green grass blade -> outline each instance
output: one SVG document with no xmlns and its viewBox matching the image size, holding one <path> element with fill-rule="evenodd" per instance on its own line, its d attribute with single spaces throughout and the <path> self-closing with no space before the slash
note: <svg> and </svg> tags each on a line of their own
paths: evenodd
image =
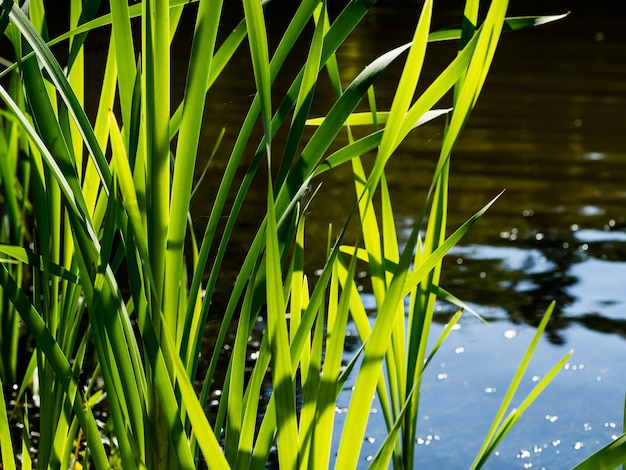
<svg viewBox="0 0 626 470">
<path fill-rule="evenodd" d="M 484 22 L 477 33 L 478 37 L 475 49 L 466 73 L 459 86 L 455 90 L 454 111 L 441 150 L 441 156 L 449 156 L 467 119 L 477 100 L 485 80 L 501 33 L 508 2 L 497 0 L 492 2 Z M 467 28 L 473 28 L 474 21 L 468 17 L 471 24 Z M 470 8 L 468 3 L 466 10 Z"/>
<path fill-rule="evenodd" d="M 370 86 L 383 70 L 401 54 L 410 47 L 410 43 L 387 52 L 371 63 L 357 76 L 335 104 L 303 150 L 300 159 L 296 162 L 283 190 L 277 197 L 277 202 L 279 210 L 287 204 L 301 188 L 302 182 L 302 175 L 310 175 L 319 163 L 324 153 L 337 135 L 348 117 L 365 94 Z"/>
<path fill-rule="evenodd" d="M 154 282 L 149 256 L 148 240 L 137 198 L 137 195 L 123 142 L 122 137 L 114 117 L 110 112 L 110 136 L 113 158 L 111 164 L 114 174 L 118 179 L 122 195 L 122 203 L 127 214 L 130 227 L 135 238 L 135 243 L 142 261 L 144 269 L 152 285 Z"/>
<path fill-rule="evenodd" d="M 595 470 L 604 469 L 608 470 L 617 468 L 621 465 L 626 464 L 626 434 L 622 434 L 622 435 L 575 466 L 572 470 Z"/>
<path fill-rule="evenodd" d="M 359 112 L 355 113 L 351 113 L 343 125 L 352 126 L 373 125 L 386 124 L 389 118 L 390 112 L 377 112 L 373 115 L 372 112 Z M 417 127 L 426 123 L 442 115 L 446 114 L 452 110 L 451 108 L 427 111 L 412 127 Z M 306 124 L 312 126 L 319 126 L 326 118 L 322 117 L 318 118 L 307 119 Z"/>
<path fill-rule="evenodd" d="M 409 340 L 407 366 L 407 388 L 413 388 L 413 384 L 421 380 L 420 366 L 424 363 L 426 354 L 427 342 L 434 312 L 436 297 L 433 291 L 433 287 L 439 284 L 442 267 L 442 261 L 438 261 L 412 293 L 411 300 L 411 310 L 409 316 Z M 445 241 L 448 207 L 448 186 L 449 164 L 445 164 L 437 177 L 437 181 L 429 216 L 423 247 L 416 246 L 415 264 L 438 249 Z M 413 460 L 415 448 L 414 444 L 419 404 L 419 392 L 413 396 L 408 414 L 402 443 L 404 464 L 409 468 Z"/>
<path fill-rule="evenodd" d="M 284 180 L 296 156 L 301 140 L 306 121 L 311 105 L 320 67 L 320 63 L 323 43 L 324 26 L 324 22 L 317 21 L 306 62 L 305 63 L 301 82 L 294 109 L 293 117 L 283 155 L 276 179 L 276 185 L 280 186 Z M 313 16 L 320 16 L 324 18 L 326 14 L 326 1 L 324 0 L 318 7 Z"/>
<path fill-rule="evenodd" d="M 263 426 L 266 420 L 274 423 L 267 426 L 275 429 L 275 413 L 272 397 L 266 409 L 260 429 L 258 429 L 257 420 L 262 382 L 270 362 L 269 343 L 268 336 L 264 335 L 260 344 L 256 362 L 251 375 L 245 395 L 245 405 L 239 444 L 236 469 L 259 468 L 265 468 L 265 464 L 269 450 L 274 440 L 274 434 L 273 429 L 265 433 Z M 256 436 L 256 443 L 252 444 Z"/>
<path fill-rule="evenodd" d="M 334 424 L 335 408 L 337 389 L 337 380 L 340 374 L 341 363 L 345 340 L 345 332 L 348 319 L 350 291 L 354 284 L 348 283 L 343 291 L 338 304 L 331 299 L 329 303 L 329 309 L 334 306 L 337 310 L 333 319 L 329 314 L 326 341 L 326 349 L 322 371 L 317 405 L 314 441 L 314 448 L 311 453 L 312 461 L 312 468 L 328 468 L 329 464 Z M 348 278 L 353 279 L 356 271 L 356 257 L 352 257 L 347 274 Z M 332 283 L 339 284 L 337 266 L 334 273 Z"/>
<path fill-rule="evenodd" d="M 363 361 L 358 374 L 347 417 L 344 426 L 337 458 L 337 468 L 355 468 L 358 458 L 358 454 L 353 450 L 359 448 L 364 435 L 374 391 L 380 375 L 382 362 L 387 349 L 398 310 L 397 306 L 401 298 L 401 290 L 407 272 L 400 270 L 395 275 L 387 291 L 387 295 L 379 310 L 377 319 L 364 352 Z"/>
<path fill-rule="evenodd" d="M 55 263 L 53 263 L 48 260 L 44 262 L 43 258 L 32 251 L 19 246 L 0 244 L 0 253 L 3 253 L 20 262 L 43 271 L 45 263 L 46 269 L 49 270 L 50 274 L 57 276 L 69 282 L 76 284 L 79 282 L 78 276 L 74 273 Z M 12 260 L 8 260 L 2 259 L 0 262 L 5 263 L 15 262 Z"/>
<path fill-rule="evenodd" d="M 271 118 L 272 114 L 271 95 L 270 63 L 268 49 L 267 37 L 262 5 L 259 0 L 243 0 L 244 11 L 250 47 L 250 51 L 255 79 L 257 92 L 260 100 L 261 116 L 268 154 L 268 159 L 270 158 L 269 151 L 271 139 Z"/>
<path fill-rule="evenodd" d="M 178 355 L 174 340 L 169 332 L 165 331 L 163 335 L 163 348 L 156 356 L 156 365 L 161 372 L 156 378 L 163 381 L 159 387 L 162 402 L 170 404 L 175 402 L 174 391 L 164 368 L 165 364 L 164 357 L 173 363 L 177 379 L 177 384 L 180 388 L 183 401 L 192 425 L 193 432 L 204 455 L 211 467 L 220 470 L 226 470 L 230 469 L 225 457 L 206 416 L 204 409 L 199 401 L 193 386 L 188 377 L 184 365 Z M 182 437 L 176 455 L 182 468 L 194 468 L 188 459 L 192 457 L 189 452 L 188 441 L 182 429 L 177 429 L 180 423 L 177 408 L 172 406 L 166 406 L 165 411 L 168 417 L 170 429 L 180 432 Z M 152 338 L 151 343 L 155 339 L 153 331 L 149 334 Z M 155 341 L 152 346 L 157 346 Z"/>
<path fill-rule="evenodd" d="M 68 109 L 82 134 L 83 140 L 90 154 L 93 158 L 107 193 L 111 182 L 111 177 L 107 163 L 95 137 L 88 119 L 80 103 L 74 93 L 58 63 L 44 41 L 34 28 L 28 19 L 18 7 L 14 6 L 11 10 L 10 16 L 11 20 L 19 29 L 21 33 L 30 44 L 50 76 L 56 88 L 66 104 Z"/>
<path fill-rule="evenodd" d="M 404 306 L 400 303 L 397 320 L 392 333 L 390 352 L 386 358 L 387 372 L 387 382 L 390 393 L 391 405 L 395 416 L 399 412 L 401 400 L 406 394 L 405 333 Z M 395 226 L 395 220 L 386 178 L 384 173 L 381 178 L 380 190 L 381 198 L 381 211 L 383 242 L 383 259 L 399 260 L 399 251 Z M 394 273 L 386 272 L 387 282 L 391 282 Z M 379 398 L 381 402 L 387 397 L 379 391 Z"/>
<path fill-rule="evenodd" d="M 188 79 L 185 90 L 183 111 L 177 144 L 172 185 L 172 193 L 170 205 L 170 218 L 167 231 L 166 266 L 164 294 L 164 311 L 177 311 L 179 299 L 180 280 L 182 275 L 183 255 L 192 188 L 202 122 L 206 98 L 207 85 L 211 69 L 222 6 L 222 0 L 212 0 L 200 2 L 188 70 Z M 176 339 L 183 334 L 179 331 L 175 334 Z"/>
<path fill-rule="evenodd" d="M 315 418 L 316 408 L 316 402 L 319 392 L 321 379 L 319 373 L 322 367 L 324 334 L 324 321 L 316 321 L 313 333 L 313 338 L 310 343 L 309 370 L 306 376 L 303 380 L 303 402 L 300 421 L 300 430 L 301 462 L 310 462 L 313 456 L 312 451 L 312 444 L 316 422 Z M 308 305 L 309 297 L 308 298 L 309 290 L 307 278 L 305 276 L 303 290 L 305 297 L 303 305 L 304 309 Z M 317 318 L 323 318 L 323 313 L 319 312 Z"/>
<path fill-rule="evenodd" d="M 417 380 L 407 395 L 403 406 L 398 415 L 393 427 L 389 430 L 384 442 L 374 458 L 369 470 L 387 469 L 402 425 L 404 424 L 404 420 L 414 396 L 418 392 L 419 382 Z M 427 361 L 421 369 L 422 373 L 430 360 L 434 355 L 440 346 L 448 336 L 459 319 L 462 312 L 458 311 L 448 323 L 439 337 L 431 352 Z"/>
<path fill-rule="evenodd" d="M 522 401 L 518 408 L 512 410 L 507 417 L 502 423 L 493 439 L 489 445 L 485 450 L 476 464 L 471 468 L 481 468 L 485 464 L 487 460 L 493 453 L 501 441 L 508 433 L 521 417 L 526 410 L 544 390 L 554 378 L 563 368 L 572 355 L 574 350 L 570 350 L 563 358 L 554 365 L 551 369 Z"/>
<path fill-rule="evenodd" d="M 267 285 L 267 328 L 272 356 L 272 382 L 276 399 L 277 445 L 278 445 L 279 461 L 281 468 L 294 469 L 298 467 L 298 433 L 296 417 L 295 390 L 292 380 L 292 364 L 289 352 L 289 343 L 285 312 L 285 302 L 283 296 L 283 286 L 281 272 L 280 252 L 275 215 L 273 192 L 270 179 L 268 191 L 268 225 L 266 233 L 267 253 L 266 269 Z"/>
<path fill-rule="evenodd" d="M 548 323 L 556 303 L 552 302 L 546 311 L 516 371 L 493 421 L 491 427 L 475 460 L 472 467 L 475 468 L 485 456 L 486 451 L 496 437 L 501 423 L 508 408 L 517 390 L 523 376 L 533 355 L 537 345 Z"/>
<path fill-rule="evenodd" d="M 428 0 L 424 3 L 414 35 L 412 44 L 397 88 L 395 92 L 388 120 L 381 143 L 378 157 L 384 160 L 388 159 L 399 143 L 399 132 L 407 111 L 413 98 L 424 60 L 432 12 L 432 1 Z"/>
<path fill-rule="evenodd" d="M 0 462 L 3 468 L 9 470 L 16 470 L 15 461 L 15 457 L 13 453 L 13 448 L 9 426 L 6 405 L 4 398 L 4 392 L 0 396 Z M 1 379 L 0 381 L 0 390 L 4 390 Z"/>
<path fill-rule="evenodd" d="M 407 279 L 402 295 L 408 295 L 411 291 L 438 262 L 455 246 L 477 220 L 492 206 L 502 193 L 500 193 L 480 210 L 476 213 L 449 236 L 443 244 L 442 244 L 411 273 Z"/>
<path fill-rule="evenodd" d="M 251 452 L 252 445 L 251 432 L 246 435 L 251 437 L 247 440 L 245 445 L 242 436 L 243 419 L 245 410 L 244 403 L 244 376 L 248 351 L 248 341 L 251 331 L 251 307 L 253 290 L 250 286 L 246 291 L 237 328 L 237 332 L 229 365 L 230 376 L 221 394 L 226 393 L 228 418 L 226 423 L 225 436 L 225 455 L 233 469 L 237 466 L 238 453 Z"/>
<path fill-rule="evenodd" d="M 169 218 L 170 180 L 170 146 L 169 131 L 170 109 L 170 33 L 169 6 L 165 0 L 147 0 L 143 5 L 142 25 L 143 45 L 142 49 L 144 90 L 142 102 L 144 108 L 146 148 L 146 197 L 148 202 L 147 215 L 150 263 L 153 269 L 155 298 L 153 300 L 158 306 L 162 306 L 163 287 L 165 272 L 165 261 Z M 175 331 L 176 325 L 176 311 L 165 311 L 166 328 Z M 153 319 L 158 336 L 161 330 L 160 318 L 156 314 Z"/>
<path fill-rule="evenodd" d="M 110 2 L 112 31 L 112 46 L 114 44 L 116 68 L 118 72 L 118 85 L 122 118 L 122 124 L 126 132 L 126 137 L 125 141 L 127 146 L 130 138 L 129 132 L 131 127 L 131 113 L 136 69 L 135 64 L 136 58 L 132 31 L 131 26 L 129 6 L 127 1 L 123 0 L 114 0 Z"/>
</svg>

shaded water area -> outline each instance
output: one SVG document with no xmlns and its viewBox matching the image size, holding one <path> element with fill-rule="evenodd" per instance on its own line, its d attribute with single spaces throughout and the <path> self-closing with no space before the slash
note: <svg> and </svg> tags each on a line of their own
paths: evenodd
<svg viewBox="0 0 626 470">
<path fill-rule="evenodd" d="M 466 314 L 424 374 L 415 462 L 425 468 L 467 468 L 479 448 L 519 361 L 551 299 L 557 302 L 555 313 L 520 388 L 525 394 L 570 348 L 575 350 L 573 358 L 502 443 L 486 468 L 568 468 L 620 434 L 626 381 L 626 209 L 624 124 L 626 120 L 626 15 L 570 2 L 527 5 L 512 1 L 513 14 L 573 12 L 566 20 L 539 28 L 503 36 L 485 88 L 452 157 L 449 228 L 457 227 L 503 189 L 507 191 L 445 261 L 442 285 L 483 315 L 489 326 Z M 389 163 L 387 171 L 400 236 L 410 229 L 423 203 L 441 143 L 442 122 L 436 122 L 414 131 Z M 341 50 L 339 58 L 345 84 L 378 55 L 410 40 L 420 5 L 381 1 Z M 329 220 L 341 225 L 354 201 L 347 168 L 325 174 L 321 191 L 311 206 L 307 244 L 311 273 L 316 269 L 315 253 L 324 253 Z M 233 127 L 229 135 L 235 135 L 238 123 L 234 121 L 249 104 L 253 78 L 236 70 L 226 70 L 232 75 L 216 85 L 222 88 L 207 114 L 209 133 L 226 124 Z M 455 44 L 433 44 L 425 67 L 431 79 L 447 64 L 455 52 Z M 386 432 L 374 402 L 362 463 L 376 452 Z M 376 84 L 381 110 L 388 101 L 400 68 L 386 71 Z M 460 12 L 440 2 L 437 19 L 442 25 L 458 24 Z M 253 227 L 266 202 L 262 187 L 247 206 Z M 454 310 L 443 302 L 438 308 L 433 338 L 439 333 Z M 332 96 L 321 83 L 317 93 L 320 114 L 326 111 Z M 342 395 L 336 418 L 339 426 L 350 398 L 349 385 Z M 239 245 L 244 250 L 248 242 L 243 225 Z M 242 55 L 241 68 L 250 67 Z M 214 168 L 216 177 L 219 173 L 219 160 Z M 203 209 L 195 208 L 199 220 Z M 237 266 L 237 253 L 230 259 Z"/>
</svg>

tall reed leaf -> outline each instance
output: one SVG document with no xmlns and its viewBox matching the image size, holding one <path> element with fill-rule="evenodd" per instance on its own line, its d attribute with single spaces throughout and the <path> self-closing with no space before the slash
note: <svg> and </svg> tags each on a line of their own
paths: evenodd
<svg viewBox="0 0 626 470">
<path fill-rule="evenodd" d="M 3 468 L 10 470 L 15 470 L 15 458 L 13 452 L 13 447 L 11 439 L 11 435 L 9 427 L 8 418 L 6 411 L 7 409 L 3 393 L 0 397 L 0 461 L 3 465 Z M 3 390 L 2 383 L 0 380 L 0 389 Z"/>
</svg>

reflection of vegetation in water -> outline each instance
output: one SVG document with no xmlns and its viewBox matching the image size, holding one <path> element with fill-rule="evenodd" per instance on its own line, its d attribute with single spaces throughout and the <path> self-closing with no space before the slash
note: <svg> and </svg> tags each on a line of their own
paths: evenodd
<svg viewBox="0 0 626 470">
<path fill-rule="evenodd" d="M 514 233 L 503 233 L 498 244 L 487 247 L 472 245 L 457 249 L 447 260 L 447 268 L 450 275 L 446 280 L 449 289 L 461 298 L 475 305 L 500 308 L 506 312 L 510 321 L 538 325 L 543 305 L 553 298 L 558 302 L 552 320 L 546 331 L 551 342 L 561 345 L 564 341 L 559 332 L 573 322 L 582 323 L 592 330 L 624 334 L 624 322 L 595 311 L 568 314 L 569 307 L 578 301 L 571 290 L 580 280 L 579 275 L 573 272 L 579 264 L 582 268 L 582 275 L 594 276 L 593 272 L 584 273 L 585 263 L 592 259 L 607 261 L 623 262 L 626 256 L 626 240 L 623 229 L 612 222 L 601 231 L 582 231 L 576 225 L 565 231 L 552 229 L 530 231 L 524 234 Z M 613 303 L 610 296 L 618 294 L 607 291 L 607 304 Z"/>
</svg>

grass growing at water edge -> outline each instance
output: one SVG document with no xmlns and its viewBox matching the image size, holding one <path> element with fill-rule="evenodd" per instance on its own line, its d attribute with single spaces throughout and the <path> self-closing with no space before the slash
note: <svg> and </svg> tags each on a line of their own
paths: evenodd
<svg viewBox="0 0 626 470">
<path fill-rule="evenodd" d="M 478 98 L 503 28 L 518 29 L 557 18 L 505 19 L 507 1 L 492 1 L 485 17 L 478 21 L 478 1 L 466 1 L 463 27 L 431 33 L 433 1 L 425 1 L 411 42 L 378 57 L 343 89 L 337 51 L 371 6 L 369 1 L 352 1 L 334 18 L 330 18 L 324 1 L 302 0 L 275 50 L 269 51 L 263 5 L 255 0 L 243 0 L 244 19 L 219 43 L 222 0 L 199 0 L 182 102 L 170 104 L 171 38 L 181 33 L 181 15 L 188 2 L 152 0 L 133 5 L 117 0 L 109 2 L 110 14 L 98 17 L 98 0 L 69 1 L 70 31 L 58 39 L 47 38 L 46 9 L 41 0 L 33 0 L 22 9 L 11 0 L 4 0 L 0 24 L 15 53 L 0 75 L 12 77 L 11 87 L 0 87 L 4 108 L 1 146 L 11 155 L 0 169 L 9 229 L 1 247 L 0 281 L 4 302 L 2 332 L 12 339 L 2 372 L 4 383 L 15 383 L 17 313 L 36 344 L 21 392 L 40 396 L 37 467 L 69 467 L 79 460 L 83 466 L 139 468 L 264 468 L 275 441 L 281 468 L 328 468 L 333 434 L 342 433 L 336 467 L 355 468 L 373 394 L 379 396 L 389 434 L 372 464 L 373 468 L 412 468 L 421 376 L 434 352 L 426 347 L 436 299 L 463 303 L 439 287 L 442 259 L 493 202 L 489 203 L 449 236 L 446 220 L 451 151 Z M 197 184 L 201 127 L 207 94 L 244 41 L 248 43 L 257 92 L 231 149 L 218 149 L 229 155 L 203 233 L 195 233 L 189 212 Z M 445 114 L 445 136 L 431 186 L 406 245 L 399 247 L 384 166 L 414 127 Z M 359 219 L 361 243 L 349 245 L 344 238 L 348 222 L 329 238 L 328 255 L 319 279 L 310 284 L 304 272 L 307 186 L 339 165 L 351 165 L 355 192 L 354 211 L 346 219 Z M 220 273 L 249 188 L 252 183 L 267 185 L 267 208 L 233 286 L 219 286 Z M 99 103 L 94 117 L 85 113 L 86 66 L 84 45 L 92 28 L 111 26 Z M 419 96 L 414 97 L 430 41 L 459 40 L 459 54 Z M 404 54 L 408 56 L 389 111 L 378 112 L 375 79 Z M 283 96 L 277 96 L 272 86 L 298 39 L 307 38 L 309 47 L 300 71 Z M 370 276 L 378 314 L 372 327 L 355 284 L 356 263 L 365 263 Z M 313 120 L 310 111 L 317 83 L 327 73 L 338 96 L 325 117 Z M 334 428 L 335 398 L 349 372 L 357 376 L 344 430 Z M 212 314 L 222 320 L 205 374 L 198 371 L 204 327 Z M 503 421 L 500 412 L 474 465 L 480 466 L 518 416 Z M 345 371 L 341 362 L 347 321 L 355 322 L 363 345 Z M 252 370 L 246 374 L 247 341 L 261 313 L 267 325 Z M 233 325 L 236 330 L 224 383 L 214 384 L 223 346 Z M 216 417 L 210 421 L 205 412 L 211 386 L 223 388 Z M 0 421 L 3 466 L 13 462 L 6 421 Z M 214 313 L 212 301 L 219 289 L 231 291 L 225 310 Z M 69 58 L 62 68 L 48 45 L 64 41 Z M 273 391 L 266 410 L 258 407 L 266 375 Z M 108 422 L 97 421 L 92 410 L 101 402 L 107 406 Z M 242 182 L 237 182 L 236 173 L 246 155 L 253 155 Z M 331 145 L 342 131 L 348 134 L 348 144 L 331 152 Z M 284 149 L 272 143 L 280 128 L 289 135 Z M 364 124 L 367 135 L 355 141 L 350 128 Z M 451 92 L 454 108 L 435 108 Z M 371 112 L 355 113 L 358 104 L 367 100 Z M 267 166 L 267 181 L 258 182 L 260 165 Z M 370 171 L 362 161 L 370 153 L 375 161 Z M 22 444 L 28 449 L 29 433 L 23 433 Z M 304 139 L 307 124 L 315 131 Z M 296 405 L 296 389 L 304 399 Z"/>
</svg>

